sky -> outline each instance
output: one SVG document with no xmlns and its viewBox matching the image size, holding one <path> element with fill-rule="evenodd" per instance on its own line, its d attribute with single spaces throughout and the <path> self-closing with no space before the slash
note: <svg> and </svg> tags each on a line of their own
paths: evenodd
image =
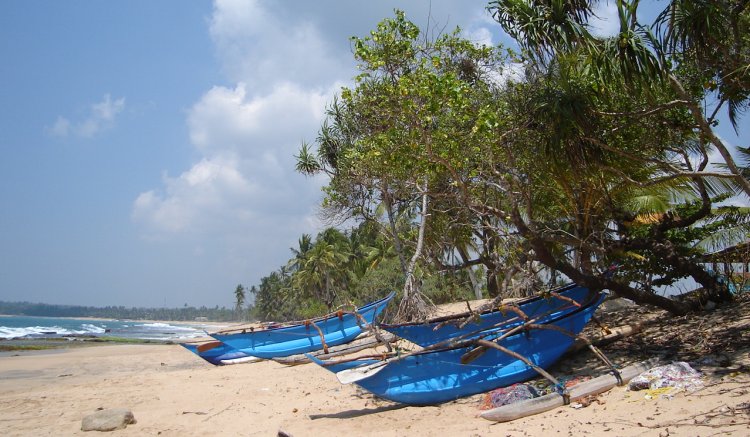
<svg viewBox="0 0 750 437">
<path fill-rule="evenodd" d="M 317 215 L 324 178 L 306 178 L 294 172 L 294 155 L 303 141 L 314 141 L 326 107 L 341 87 L 351 85 L 356 70 L 348 37 L 366 35 L 397 6 L 422 29 L 462 27 L 465 36 L 479 43 L 511 43 L 485 11 L 487 1 L 455 0 L 368 1 L 360 0 L 231 0 L 203 1 L 159 0 L 68 1 L 9 0 L 0 7 L 0 300 L 95 306 L 120 305 L 130 307 L 233 306 L 235 287 L 257 285 L 260 279 L 287 262 L 302 233 L 315 235 L 324 228 Z M 612 30 L 612 4 L 601 8 L 600 32 Z M 740 141 L 730 128 L 720 132 L 730 144 Z"/>
</svg>

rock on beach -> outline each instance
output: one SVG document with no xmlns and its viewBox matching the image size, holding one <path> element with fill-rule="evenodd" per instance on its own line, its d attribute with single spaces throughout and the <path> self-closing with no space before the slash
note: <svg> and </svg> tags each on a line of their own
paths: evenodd
<svg viewBox="0 0 750 437">
<path fill-rule="evenodd" d="M 124 429 L 127 425 L 136 423 L 133 413 L 129 410 L 125 409 L 111 409 L 107 410 L 101 410 L 94 413 L 83 418 L 81 430 L 84 431 L 111 431 L 119 429 Z"/>
</svg>

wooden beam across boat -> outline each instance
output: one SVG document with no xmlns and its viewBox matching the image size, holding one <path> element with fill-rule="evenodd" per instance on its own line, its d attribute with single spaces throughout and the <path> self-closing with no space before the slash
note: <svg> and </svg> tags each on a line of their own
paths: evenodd
<svg viewBox="0 0 750 437">
<path fill-rule="evenodd" d="M 353 353 L 378 346 L 384 343 L 368 333 L 354 342 L 329 348 L 329 353 L 325 354 L 321 353 L 312 353 L 316 357 L 323 360 Z M 303 354 L 293 355 L 294 356 L 273 358 L 274 361 L 287 365 L 298 365 L 310 363 L 311 361 L 308 357 Z M 388 333 L 380 333 L 384 341 L 389 342 L 393 341 L 397 338 L 393 335 Z"/>
</svg>

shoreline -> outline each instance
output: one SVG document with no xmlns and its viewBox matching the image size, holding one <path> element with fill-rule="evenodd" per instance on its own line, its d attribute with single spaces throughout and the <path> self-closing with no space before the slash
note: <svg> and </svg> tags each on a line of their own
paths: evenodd
<svg viewBox="0 0 750 437">
<path fill-rule="evenodd" d="M 0 325 L 8 329 L 0 339 L 0 349 L 18 347 L 22 349 L 26 346 L 32 349 L 39 348 L 67 347 L 74 342 L 142 343 L 159 343 L 168 344 L 189 341 L 198 341 L 207 337 L 207 332 L 214 332 L 233 326 L 246 326 L 219 322 L 141 319 L 114 319 L 90 317 L 59 317 L 14 315 L 2 314 L 0 318 Z M 86 327 L 90 324 L 96 328 Z"/>
</svg>

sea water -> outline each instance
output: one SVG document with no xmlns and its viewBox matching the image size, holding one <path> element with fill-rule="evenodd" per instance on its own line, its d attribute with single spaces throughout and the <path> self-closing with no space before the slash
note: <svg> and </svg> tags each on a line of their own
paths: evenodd
<svg viewBox="0 0 750 437">
<path fill-rule="evenodd" d="M 187 339 L 206 336 L 206 331 L 215 330 L 217 326 L 195 323 L 177 323 L 98 319 L 86 319 L 20 316 L 0 316 L 0 339 L 29 339 L 56 338 L 76 336 L 108 336 L 149 340 L 164 340 Z"/>
</svg>

